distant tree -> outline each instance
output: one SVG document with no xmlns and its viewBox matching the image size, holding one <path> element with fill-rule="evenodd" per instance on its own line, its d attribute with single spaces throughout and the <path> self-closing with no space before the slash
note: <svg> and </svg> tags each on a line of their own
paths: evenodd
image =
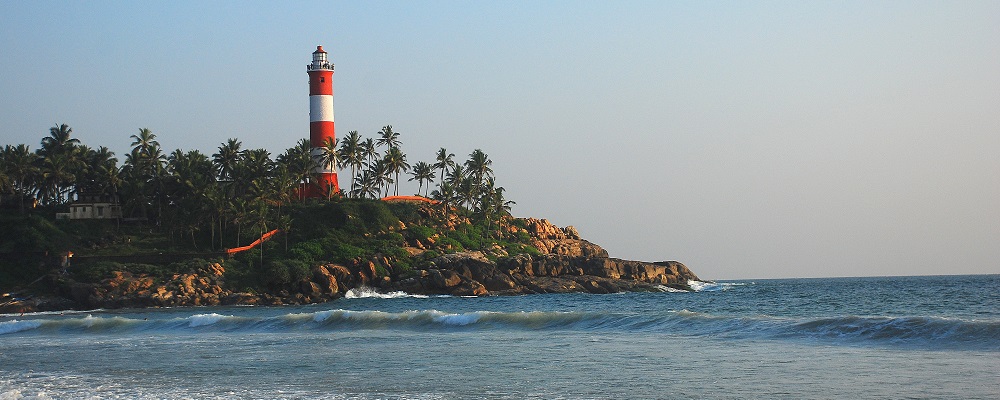
<svg viewBox="0 0 1000 400">
<path fill-rule="evenodd" d="M 400 143 L 399 139 L 400 133 L 393 131 L 392 125 L 385 125 L 379 133 L 379 138 L 376 142 L 378 146 L 383 146 L 383 145 L 387 147 L 387 152 L 392 149 L 399 147 Z"/>
<path fill-rule="evenodd" d="M 40 172 L 37 165 L 39 156 L 31 151 L 27 145 L 21 144 L 15 146 L 6 144 L 0 157 L 0 164 L 6 173 L 11 183 L 14 193 L 18 198 L 20 211 L 24 213 L 24 202 L 25 198 L 32 196 L 36 189 L 36 180 Z"/>
<path fill-rule="evenodd" d="M 371 166 L 375 162 L 378 155 L 377 150 L 377 146 L 373 138 L 367 138 L 362 145 L 362 153 L 368 165 Z"/>
<path fill-rule="evenodd" d="M 311 152 L 311 146 L 308 139 L 301 139 L 296 146 L 288 149 L 282 154 L 277 157 L 277 163 L 290 177 L 296 186 L 289 189 L 298 194 L 300 201 L 304 198 L 304 191 L 299 189 L 299 184 L 307 181 L 317 166 L 317 162 L 313 158 Z"/>
<path fill-rule="evenodd" d="M 431 198 L 439 201 L 444 211 L 445 220 L 447 221 L 449 217 L 451 206 L 456 198 L 456 192 L 450 182 L 445 181 L 440 184 L 439 189 L 435 190 L 431 193 Z"/>
<path fill-rule="evenodd" d="M 362 140 L 357 130 L 349 132 L 343 139 L 339 152 L 341 158 L 340 162 L 344 165 L 350 166 L 351 170 L 351 188 L 349 193 L 353 194 L 355 191 L 355 183 L 357 179 L 357 171 L 364 167 L 365 157 Z"/>
<path fill-rule="evenodd" d="M 216 169 L 211 159 L 197 150 L 193 150 L 186 153 L 178 149 L 171 153 L 167 159 L 167 174 L 164 185 L 167 198 L 169 223 L 172 230 L 176 230 L 189 234 L 193 246 L 197 247 L 194 234 L 204 226 L 212 227 L 212 191 L 216 186 Z"/>
<path fill-rule="evenodd" d="M 41 180 L 40 193 L 43 202 L 47 204 L 62 204 L 68 200 L 67 196 L 75 182 L 75 176 L 74 171 L 78 170 L 82 162 L 71 154 L 55 153 L 47 156 L 41 159 Z"/>
<path fill-rule="evenodd" d="M 464 163 L 472 180 L 470 189 L 470 195 L 473 198 L 472 203 L 478 203 L 478 194 L 484 192 L 483 188 L 486 178 L 492 177 L 492 162 L 486 154 L 480 149 L 475 149 L 469 156 L 470 158 Z M 475 207 L 479 205 L 475 204 L 471 205 Z"/>
<path fill-rule="evenodd" d="M 338 140 L 333 138 L 327 137 L 320 147 L 321 152 L 321 156 L 319 160 L 320 164 L 327 170 L 335 170 L 340 157 L 337 146 Z M 336 188 L 331 186 L 323 188 L 326 193 L 327 200 L 330 200 L 334 194 Z"/>
<path fill-rule="evenodd" d="M 238 162 L 242 152 L 241 147 L 243 143 L 231 137 L 228 141 L 219 146 L 218 151 L 211 156 L 219 174 L 219 180 L 226 181 L 232 180 L 232 174 L 234 166 Z"/>
<path fill-rule="evenodd" d="M 406 161 L 406 157 L 398 147 L 393 147 L 386 153 L 385 162 L 387 170 L 395 175 L 394 181 L 395 183 L 394 195 L 398 195 L 399 177 L 400 173 L 409 170 L 410 166 Z"/>
<path fill-rule="evenodd" d="M 138 208 L 144 218 L 149 218 L 149 209 L 155 205 L 157 219 L 165 201 L 163 186 L 165 171 L 166 157 L 163 153 L 155 134 L 148 129 L 142 128 L 139 133 L 130 136 L 133 140 L 131 144 L 132 148 L 131 152 L 126 155 L 122 173 L 124 183 L 123 190 L 127 198 L 125 205 L 133 211 Z"/>
<path fill-rule="evenodd" d="M 42 138 L 40 148 L 38 154 L 44 157 L 60 154 L 67 154 L 72 153 L 74 147 L 81 142 L 77 139 L 71 137 L 72 129 L 66 123 L 50 128 L 50 136 Z"/>
<path fill-rule="evenodd" d="M 427 190 L 429 190 L 430 184 L 433 181 L 434 175 L 433 169 L 431 165 L 422 161 L 420 161 L 413 165 L 412 172 L 411 171 L 412 177 L 408 181 L 417 180 L 419 185 L 418 192 L 418 196 L 424 187 L 424 182 L 427 182 Z M 422 195 L 427 196 L 426 189 Z"/>
<path fill-rule="evenodd" d="M 440 176 L 439 185 L 444 182 L 445 173 L 447 172 L 449 168 L 453 167 L 455 163 L 453 159 L 455 155 L 449 152 L 444 148 L 440 148 L 436 155 L 436 161 L 433 165 L 433 168 L 440 170 Z"/>
</svg>

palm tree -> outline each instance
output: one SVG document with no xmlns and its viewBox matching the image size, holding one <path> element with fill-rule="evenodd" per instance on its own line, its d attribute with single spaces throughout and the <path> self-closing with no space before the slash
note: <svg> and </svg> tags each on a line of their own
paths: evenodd
<svg viewBox="0 0 1000 400">
<path fill-rule="evenodd" d="M 401 171 L 404 172 L 409 170 L 410 166 L 406 161 L 406 157 L 398 147 L 393 147 L 388 150 L 385 158 L 385 162 L 387 170 L 395 174 L 395 178 L 394 180 L 395 184 L 394 195 L 398 195 L 399 177 Z"/>
<path fill-rule="evenodd" d="M 399 139 L 400 133 L 393 131 L 392 125 L 385 125 L 379 133 L 380 137 L 377 141 L 377 145 L 380 146 L 384 145 L 387 146 L 387 151 L 394 148 L 398 148 L 400 144 L 400 140 Z"/>
<path fill-rule="evenodd" d="M 132 208 L 139 207 L 144 218 L 148 218 L 148 207 L 155 203 L 158 218 L 166 201 L 165 195 L 164 184 L 166 157 L 163 153 L 155 134 L 148 129 L 142 128 L 139 133 L 130 136 L 133 140 L 131 144 L 132 150 L 126 157 L 122 172 L 126 182 L 125 189 L 127 195 L 131 198 L 129 202 Z"/>
<path fill-rule="evenodd" d="M 492 162 L 486 154 L 480 149 L 476 149 L 470 154 L 469 159 L 464 163 L 469 172 L 475 179 L 475 184 L 480 185 L 484 182 L 484 178 L 492 175 Z"/>
<path fill-rule="evenodd" d="M 356 187 L 352 194 L 354 197 L 361 198 L 373 198 L 377 197 L 379 190 L 378 183 L 380 175 L 373 170 L 369 169 L 366 169 L 359 174 L 355 179 Z"/>
<path fill-rule="evenodd" d="M 36 189 L 36 180 L 39 174 L 39 170 L 37 164 L 39 156 L 30 150 L 29 146 L 22 144 L 16 146 L 8 145 L 4 147 L 0 164 L 12 182 L 13 189 L 19 200 L 20 211 L 23 213 L 24 209 L 24 199 L 32 194 Z"/>
<path fill-rule="evenodd" d="M 46 156 L 58 154 L 67 154 L 71 152 L 76 145 L 80 143 L 79 139 L 71 138 L 72 130 L 66 123 L 50 128 L 50 136 L 42 138 L 41 143 L 41 147 L 39 150 L 39 155 Z"/>
<path fill-rule="evenodd" d="M 149 157 L 153 157 L 154 150 L 160 146 L 159 142 L 155 140 L 156 135 L 147 128 L 140 128 L 139 134 L 134 134 L 129 137 L 133 139 L 131 146 L 133 146 L 132 151 Z"/>
<path fill-rule="evenodd" d="M 417 194 L 419 195 L 424 186 L 423 185 L 425 181 L 429 184 L 427 186 L 429 190 L 431 180 L 433 182 L 434 174 L 431 164 L 421 161 L 420 161 L 413 165 L 412 172 L 413 177 L 408 180 L 409 181 L 417 180 L 419 185 L 418 192 Z M 426 190 L 423 196 L 427 196 Z"/>
<path fill-rule="evenodd" d="M 322 165 L 324 170 L 335 170 L 337 167 L 337 163 L 340 157 L 337 147 L 338 140 L 330 137 L 327 137 L 320 147 L 321 153 L 318 161 Z M 335 188 L 332 186 L 322 188 L 325 190 L 327 196 L 327 200 L 330 200 L 335 192 Z"/>
<path fill-rule="evenodd" d="M 214 165 L 210 158 L 197 150 L 193 150 L 186 153 L 178 149 L 171 153 L 168 159 L 166 170 L 168 174 L 165 180 L 164 190 L 168 206 L 167 210 L 171 218 L 170 223 L 171 228 L 180 230 L 190 235 L 192 245 L 196 247 L 195 234 L 206 221 L 214 228 L 211 218 L 213 212 L 210 201 L 210 192 L 215 186 L 217 173 Z"/>
<path fill-rule="evenodd" d="M 363 159 L 370 165 L 375 162 L 377 155 L 377 146 L 374 139 L 368 138 L 362 143 L 362 149 Z"/>
<path fill-rule="evenodd" d="M 342 164 L 351 166 L 351 188 L 350 193 L 355 192 L 355 183 L 357 175 L 357 170 L 361 168 L 364 164 L 364 157 L 361 138 L 357 130 L 349 132 L 343 139 L 339 152 Z"/>
<path fill-rule="evenodd" d="M 380 158 L 370 165 L 368 170 L 371 175 L 369 179 L 371 179 L 377 189 L 377 194 L 381 194 L 383 197 L 388 195 L 388 191 L 393 181 L 392 176 L 393 172 L 391 168 L 389 167 L 387 158 Z M 384 189 L 384 195 L 383 192 L 383 187 Z"/>
<path fill-rule="evenodd" d="M 227 142 L 219 146 L 218 152 L 212 155 L 213 160 L 219 173 L 219 180 L 232 180 L 232 173 L 234 166 L 238 161 L 242 153 L 241 147 L 242 143 L 236 139 L 230 138 Z"/>
<path fill-rule="evenodd" d="M 330 137 L 326 137 L 324 142 L 320 144 L 321 155 L 320 156 L 319 161 L 322 167 L 326 170 L 332 170 L 336 168 L 339 158 L 339 152 L 337 148 L 338 140 Z"/>
<path fill-rule="evenodd" d="M 84 166 L 83 171 L 77 179 L 77 193 L 88 193 L 101 196 L 113 197 L 117 194 L 117 190 L 121 183 L 117 161 L 113 152 L 103 145 L 95 151 L 86 146 L 78 146 L 78 156 L 82 159 Z"/>
<path fill-rule="evenodd" d="M 308 139 L 301 139 L 294 147 L 287 149 L 285 153 L 277 157 L 277 163 L 289 173 L 297 188 L 301 187 L 300 183 L 306 182 L 313 172 L 317 165 L 316 161 L 312 158 L 310 143 Z M 303 200 L 304 190 L 296 190 L 299 195 L 299 200 Z"/>
<path fill-rule="evenodd" d="M 439 184 L 444 183 L 444 175 L 449 168 L 455 165 L 453 159 L 455 155 L 447 152 L 446 148 L 440 148 L 437 153 L 436 157 L 436 161 L 432 168 L 440 170 L 440 177 Z"/>
<path fill-rule="evenodd" d="M 445 221 L 449 220 L 450 206 L 457 196 L 454 189 L 450 182 L 445 181 L 440 184 L 438 189 L 431 193 L 432 198 L 439 201 L 444 210 Z"/>
<path fill-rule="evenodd" d="M 480 149 L 476 149 L 470 154 L 470 158 L 464 163 L 472 180 L 468 193 L 470 196 L 470 206 L 478 207 L 480 202 L 478 199 L 482 197 L 478 193 L 487 193 L 487 189 L 483 187 L 487 178 L 492 178 L 492 162 L 486 154 Z"/>
<path fill-rule="evenodd" d="M 41 182 L 40 193 L 43 201 L 47 204 L 62 204 L 67 200 L 66 196 L 69 192 L 71 186 L 75 183 L 76 177 L 74 173 L 82 162 L 73 157 L 71 154 L 53 154 L 41 159 Z"/>
</svg>

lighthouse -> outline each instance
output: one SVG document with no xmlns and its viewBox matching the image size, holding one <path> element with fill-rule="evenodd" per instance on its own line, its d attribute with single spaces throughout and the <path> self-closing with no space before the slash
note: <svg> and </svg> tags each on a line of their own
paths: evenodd
<svg viewBox="0 0 1000 400">
<path fill-rule="evenodd" d="M 334 65 L 328 61 L 327 53 L 322 46 L 317 46 L 317 50 L 312 53 L 312 62 L 306 66 L 309 79 L 310 115 L 310 141 L 312 158 L 316 162 L 311 187 L 306 191 L 310 197 L 327 197 L 332 194 L 339 192 L 335 161 L 329 160 L 324 149 L 327 144 L 335 142 L 335 130 L 332 80 L 334 72 Z"/>
</svg>

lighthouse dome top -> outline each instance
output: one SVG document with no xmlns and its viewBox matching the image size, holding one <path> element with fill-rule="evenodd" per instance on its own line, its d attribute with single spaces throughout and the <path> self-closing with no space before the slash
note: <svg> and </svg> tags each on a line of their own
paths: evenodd
<svg viewBox="0 0 1000 400">
<path fill-rule="evenodd" d="M 323 50 L 322 46 L 317 46 L 317 50 L 312 53 L 312 63 L 307 65 L 307 71 L 328 70 L 334 70 L 333 64 L 329 62 L 327 56 L 327 52 Z"/>
</svg>

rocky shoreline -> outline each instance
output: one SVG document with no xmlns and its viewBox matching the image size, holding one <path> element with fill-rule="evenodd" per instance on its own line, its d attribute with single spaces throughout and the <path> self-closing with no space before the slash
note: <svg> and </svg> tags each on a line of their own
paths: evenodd
<svg viewBox="0 0 1000 400">
<path fill-rule="evenodd" d="M 74 282 L 58 275 L 48 277 L 59 289 L 60 298 L 30 299 L 0 298 L 0 313 L 8 313 L 76 309 L 97 309 L 229 305 L 274 305 L 319 303 L 341 298 L 352 289 L 368 287 L 386 292 L 401 291 L 413 294 L 443 294 L 459 296 L 479 296 L 582 292 L 599 294 L 632 291 L 661 291 L 670 288 L 688 290 L 688 281 L 700 279 L 684 265 L 677 261 L 643 262 L 611 258 L 601 246 L 581 239 L 574 227 L 558 228 L 545 220 L 529 219 L 528 229 L 533 245 L 541 255 L 520 254 L 508 257 L 491 257 L 480 251 L 452 253 L 435 258 L 426 268 L 379 277 L 375 261 L 356 262 L 351 265 L 329 264 L 312 267 L 310 276 L 283 290 L 273 293 L 234 292 L 225 286 L 226 270 L 221 264 L 212 263 L 199 270 L 162 279 L 122 272 L 114 272 L 111 277 L 95 284 Z"/>
</svg>

